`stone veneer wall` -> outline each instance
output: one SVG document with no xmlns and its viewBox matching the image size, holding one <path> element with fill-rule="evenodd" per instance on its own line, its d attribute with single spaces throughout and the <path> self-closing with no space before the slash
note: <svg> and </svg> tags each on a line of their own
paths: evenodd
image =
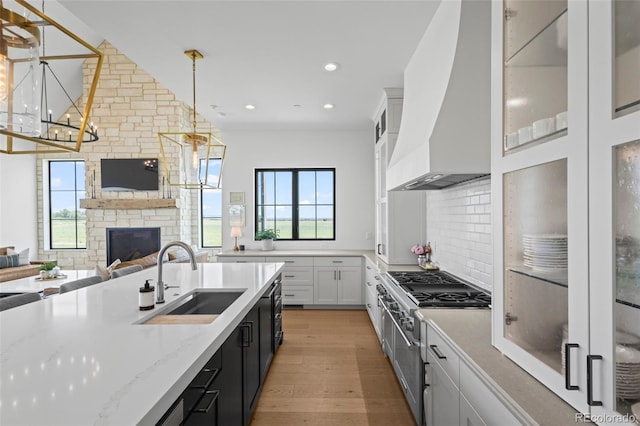
<svg viewBox="0 0 640 426">
<path fill-rule="evenodd" d="M 43 166 L 46 159 L 85 159 L 85 186 L 89 197 L 92 178 L 95 171 L 96 199 L 143 199 L 162 198 L 162 180 L 164 169 L 160 160 L 159 169 L 160 191 L 122 192 L 101 192 L 100 159 L 105 158 L 162 157 L 157 134 L 163 131 L 181 131 L 190 130 L 192 109 L 173 94 L 109 43 L 105 41 L 98 47 L 104 54 L 104 61 L 91 112 L 91 119 L 98 128 L 100 139 L 97 143 L 84 144 L 79 153 L 50 154 L 39 154 L 37 164 L 38 188 L 38 239 L 40 248 L 37 259 L 55 259 L 64 267 L 70 269 L 92 269 L 97 264 L 105 265 L 106 261 L 106 227 L 160 227 L 162 244 L 178 239 L 190 244 L 198 244 L 198 191 L 171 188 L 172 198 L 178 198 L 178 208 L 138 209 L 87 209 L 87 250 L 46 250 L 45 227 L 48 209 L 42 193 L 46 190 L 43 173 L 47 173 Z M 87 60 L 84 64 L 84 96 L 77 103 L 82 106 L 89 90 L 91 77 L 98 60 Z M 175 161 L 170 172 L 174 181 L 178 179 L 179 158 L 177 149 L 167 155 Z M 212 125 L 198 117 L 198 131 L 213 131 Z M 70 110 L 61 115 L 76 113 Z"/>
</svg>

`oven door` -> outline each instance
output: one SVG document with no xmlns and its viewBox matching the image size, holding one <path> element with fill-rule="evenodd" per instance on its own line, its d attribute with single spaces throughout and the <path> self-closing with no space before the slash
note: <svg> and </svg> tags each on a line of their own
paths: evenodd
<svg viewBox="0 0 640 426">
<path fill-rule="evenodd" d="M 390 313 L 384 301 L 379 296 L 379 301 L 381 308 L 381 324 L 382 346 L 383 351 L 391 361 L 393 357 L 394 339 L 395 327 Z"/>
<path fill-rule="evenodd" d="M 419 342 L 415 342 L 402 331 L 399 327 L 395 327 L 393 351 L 394 352 L 393 365 L 407 400 L 418 425 L 423 425 L 423 403 L 424 377 L 424 364 L 421 359 Z"/>
</svg>

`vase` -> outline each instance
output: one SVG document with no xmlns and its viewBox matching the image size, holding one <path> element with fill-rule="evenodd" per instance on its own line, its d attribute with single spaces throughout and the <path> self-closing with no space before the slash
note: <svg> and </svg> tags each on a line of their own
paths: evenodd
<svg viewBox="0 0 640 426">
<path fill-rule="evenodd" d="M 422 267 L 426 267 L 425 266 L 427 262 L 427 256 L 425 255 L 419 255 L 417 256 L 418 260 L 418 266 Z"/>
<path fill-rule="evenodd" d="M 270 251 L 274 249 L 273 242 L 273 240 L 269 239 L 263 239 L 262 242 L 262 250 L 265 251 Z"/>
</svg>

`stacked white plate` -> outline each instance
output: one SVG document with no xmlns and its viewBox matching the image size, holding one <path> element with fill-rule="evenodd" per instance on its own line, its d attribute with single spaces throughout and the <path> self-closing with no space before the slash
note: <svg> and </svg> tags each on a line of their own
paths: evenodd
<svg viewBox="0 0 640 426">
<path fill-rule="evenodd" d="M 620 345 L 616 345 L 616 397 L 624 399 L 640 399 L 640 351 L 631 347 Z"/>
<path fill-rule="evenodd" d="M 538 270 L 547 271 L 561 270 L 567 268 L 568 252 L 568 239 L 566 234 L 538 234 L 536 235 L 523 235 L 523 253 L 524 265 Z"/>
</svg>

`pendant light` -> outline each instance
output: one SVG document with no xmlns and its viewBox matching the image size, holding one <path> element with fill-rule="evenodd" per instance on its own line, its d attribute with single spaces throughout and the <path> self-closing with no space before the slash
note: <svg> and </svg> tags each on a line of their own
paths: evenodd
<svg viewBox="0 0 640 426">
<path fill-rule="evenodd" d="M 89 116 L 103 61 L 102 53 L 48 16 L 44 14 L 44 3 L 41 11 L 23 0 L 11 0 L 11 8 L 4 8 L 10 2 L 0 0 L 0 153 L 11 154 L 30 154 L 44 152 L 79 152 L 83 143 L 98 141 L 97 127 L 90 122 Z M 91 84 L 83 111 L 77 106 L 50 67 L 50 62 L 86 59 L 97 58 L 97 63 L 91 79 Z M 44 50 L 44 27 L 58 32 L 84 47 L 89 52 L 48 56 Z M 72 108 L 69 115 L 59 111 L 59 115 L 64 117 L 54 121 L 52 111 L 48 108 L 47 75 L 51 75 L 66 96 Z M 38 21 L 27 18 L 28 14 L 34 15 Z M 25 12 L 19 13 L 18 8 L 23 8 Z M 42 73 L 37 72 L 41 65 Z M 43 50 L 40 56 L 40 46 Z"/>
<path fill-rule="evenodd" d="M 164 168 L 169 185 L 178 186 L 188 189 L 220 188 L 222 167 L 227 147 L 211 132 L 198 132 L 197 127 L 196 94 L 196 61 L 203 58 L 202 54 L 196 50 L 186 50 L 184 54 L 192 60 L 193 101 L 191 131 L 185 132 L 162 132 L 158 134 Z M 179 177 L 178 182 L 172 177 L 170 171 L 175 165 L 171 163 L 171 147 L 178 147 L 180 152 Z M 216 176 L 211 177 L 209 167 L 211 160 L 219 161 L 220 169 Z"/>
</svg>

